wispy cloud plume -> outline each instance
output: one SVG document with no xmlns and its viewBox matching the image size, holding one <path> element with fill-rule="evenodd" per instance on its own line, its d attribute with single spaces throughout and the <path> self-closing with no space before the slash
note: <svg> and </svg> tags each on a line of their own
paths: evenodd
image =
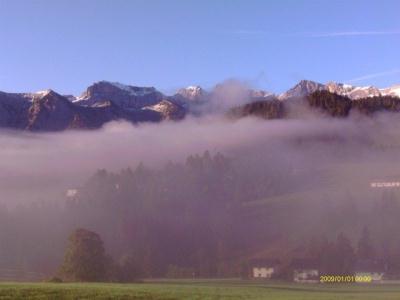
<svg viewBox="0 0 400 300">
<path fill-rule="evenodd" d="M 246 37 L 263 37 L 267 36 L 276 35 L 290 37 L 309 37 L 313 38 L 344 37 L 369 36 L 383 36 L 396 35 L 400 35 L 400 30 L 374 31 L 343 31 L 331 32 L 309 33 L 311 32 L 279 34 L 267 31 L 261 30 L 243 29 L 239 29 L 229 33 L 239 36 Z"/>
<path fill-rule="evenodd" d="M 249 30 L 242 29 L 234 31 L 232 33 L 240 35 L 264 35 L 268 33 L 266 31 L 258 30 Z"/>
<path fill-rule="evenodd" d="M 357 36 L 371 36 L 392 35 L 400 35 L 400 30 L 396 31 L 346 31 L 334 32 L 316 33 L 304 34 L 304 36 L 320 38 L 325 37 L 336 37 Z"/>
<path fill-rule="evenodd" d="M 357 77 L 346 81 L 350 83 L 357 82 L 365 80 L 370 79 L 387 76 L 400 73 L 400 69 L 392 69 L 394 70 L 390 70 L 376 73 L 367 74 L 359 77 Z"/>
</svg>

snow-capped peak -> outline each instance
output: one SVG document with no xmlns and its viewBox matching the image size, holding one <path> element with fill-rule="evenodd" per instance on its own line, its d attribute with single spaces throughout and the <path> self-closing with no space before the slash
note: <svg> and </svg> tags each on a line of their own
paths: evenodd
<svg viewBox="0 0 400 300">
<path fill-rule="evenodd" d="M 203 96 L 204 97 L 206 93 L 205 92 L 201 87 L 196 85 L 192 85 L 185 88 L 179 89 L 177 92 L 177 94 L 182 96 L 187 99 L 192 100 L 201 100 Z"/>
<path fill-rule="evenodd" d="M 203 89 L 199 86 L 190 86 L 186 87 L 186 90 L 190 91 L 197 92 L 201 91 Z"/>
<path fill-rule="evenodd" d="M 251 98 L 255 98 L 264 99 L 272 97 L 275 97 L 275 94 L 272 93 L 264 90 L 249 90 Z"/>
<path fill-rule="evenodd" d="M 400 85 L 395 85 L 393 86 L 388 88 L 380 89 L 381 94 L 384 96 L 389 96 L 400 97 Z"/>
<path fill-rule="evenodd" d="M 181 91 L 187 91 L 185 92 L 190 93 L 194 95 L 195 94 L 199 94 L 203 92 L 203 89 L 199 86 L 189 86 L 180 90 Z"/>
<path fill-rule="evenodd" d="M 333 82 L 329 82 L 326 84 L 322 84 L 315 82 L 303 80 L 296 85 L 292 88 L 278 97 L 281 99 L 285 99 L 293 97 L 302 97 L 312 93 L 318 90 L 326 90 L 332 93 L 340 95 L 345 96 L 353 100 L 364 98 L 379 96 L 389 96 L 400 97 L 400 85 L 395 86 L 388 88 L 383 89 L 379 89 L 373 86 L 354 86 L 349 84 Z"/>
<path fill-rule="evenodd" d="M 27 93 L 23 93 L 22 96 L 26 99 L 32 101 L 35 99 L 42 98 L 53 92 L 53 90 L 49 89 L 45 90 L 43 90 L 35 92 Z"/>
<path fill-rule="evenodd" d="M 117 82 L 100 81 L 90 85 L 81 96 L 71 100 L 76 104 L 86 106 L 91 106 L 98 102 L 103 102 L 107 100 L 112 100 L 116 105 L 124 108 L 135 109 L 148 105 L 152 105 L 160 101 L 164 96 L 153 87 L 141 87 L 122 84 Z"/>
<path fill-rule="evenodd" d="M 147 110 L 151 110 L 160 113 L 163 119 L 167 119 L 174 120 L 182 119 L 185 115 L 185 111 L 182 106 L 165 99 L 163 99 L 163 100 L 156 104 L 155 105 L 147 106 L 142 109 Z"/>
<path fill-rule="evenodd" d="M 325 89 L 329 91 L 330 92 L 344 96 L 346 96 L 354 100 L 356 99 L 375 96 L 379 96 L 380 94 L 378 89 L 374 87 L 370 86 L 362 87 L 358 87 L 347 84 L 332 82 L 330 82 L 325 85 Z"/>
<path fill-rule="evenodd" d="M 174 105 L 173 103 L 167 100 L 163 100 L 158 103 L 153 105 L 144 107 L 143 109 L 153 110 L 159 112 L 164 113 Z"/>
<path fill-rule="evenodd" d="M 153 93 L 157 90 L 153 87 L 139 87 L 135 86 L 127 85 L 117 82 L 104 81 L 101 81 L 94 83 L 93 86 L 98 85 L 109 85 L 126 92 L 130 95 L 133 96 L 143 96 L 147 94 Z"/>
<path fill-rule="evenodd" d="M 320 83 L 308 80 L 302 80 L 293 87 L 279 96 L 278 98 L 282 100 L 295 97 L 302 97 L 312 93 L 316 91 L 321 90 L 327 89 L 326 86 Z"/>
<path fill-rule="evenodd" d="M 111 87 L 118 90 L 125 92 L 128 96 L 141 97 L 157 92 L 155 88 L 153 87 L 141 87 L 133 86 L 122 84 L 118 82 L 114 82 L 104 81 L 105 80 L 96 82 L 88 88 L 86 92 L 84 92 L 81 96 L 77 97 L 72 101 L 75 102 L 79 102 L 83 100 L 87 100 L 91 95 L 93 90 L 99 89 L 96 87 L 104 86 L 106 90 L 110 88 L 106 87 Z M 103 88 L 100 89 L 104 90 Z"/>
<path fill-rule="evenodd" d="M 50 89 L 46 89 L 46 90 L 37 91 L 36 93 L 33 93 L 41 97 L 43 97 L 51 93 L 52 92 L 54 92 Z"/>
</svg>

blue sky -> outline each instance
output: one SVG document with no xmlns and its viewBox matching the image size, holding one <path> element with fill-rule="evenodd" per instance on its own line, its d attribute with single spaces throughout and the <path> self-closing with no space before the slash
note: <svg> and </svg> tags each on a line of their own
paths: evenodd
<svg viewBox="0 0 400 300">
<path fill-rule="evenodd" d="M 33 91 L 50 88 L 62 93 L 79 94 L 94 81 L 107 80 L 142 86 L 154 86 L 168 93 L 179 87 L 196 84 L 208 87 L 229 78 L 241 79 L 255 87 L 277 92 L 283 91 L 302 79 L 308 79 L 324 82 L 330 81 L 349 82 L 355 85 L 373 85 L 384 87 L 400 82 L 400 4 L 399 0 L 362 1 L 352 0 L 342 1 L 258 0 L 180 0 L 130 0 L 0 0 L 0 91 Z"/>
</svg>

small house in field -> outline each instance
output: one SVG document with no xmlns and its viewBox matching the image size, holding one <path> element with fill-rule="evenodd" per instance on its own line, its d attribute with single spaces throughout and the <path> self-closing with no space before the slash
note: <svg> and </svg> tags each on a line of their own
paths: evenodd
<svg viewBox="0 0 400 300">
<path fill-rule="evenodd" d="M 355 267 L 354 271 L 356 277 L 366 277 L 371 278 L 372 283 L 373 282 L 380 282 L 382 281 L 387 269 L 385 265 L 382 261 L 376 260 L 358 260 L 355 265 Z"/>
<path fill-rule="evenodd" d="M 313 260 L 309 259 L 294 259 L 291 264 L 290 266 L 293 271 L 293 281 L 301 283 L 312 283 L 319 282 L 319 270 L 317 262 Z"/>
<path fill-rule="evenodd" d="M 78 189 L 68 189 L 65 194 L 67 196 L 65 197 L 72 198 L 76 197 L 78 193 Z"/>
<path fill-rule="evenodd" d="M 266 279 L 271 279 L 271 278 L 275 272 L 276 273 L 280 265 L 281 264 L 279 260 L 275 259 L 255 259 L 251 261 L 250 262 L 250 273 L 251 278 Z"/>
</svg>

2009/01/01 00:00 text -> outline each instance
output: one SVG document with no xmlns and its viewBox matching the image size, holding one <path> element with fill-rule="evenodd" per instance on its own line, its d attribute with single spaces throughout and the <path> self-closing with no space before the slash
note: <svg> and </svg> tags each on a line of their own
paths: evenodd
<svg viewBox="0 0 400 300">
<path fill-rule="evenodd" d="M 346 275 L 324 275 L 319 277 L 321 283 L 368 283 L 372 282 L 372 280 L 371 276 L 366 275 L 362 276 Z"/>
</svg>

